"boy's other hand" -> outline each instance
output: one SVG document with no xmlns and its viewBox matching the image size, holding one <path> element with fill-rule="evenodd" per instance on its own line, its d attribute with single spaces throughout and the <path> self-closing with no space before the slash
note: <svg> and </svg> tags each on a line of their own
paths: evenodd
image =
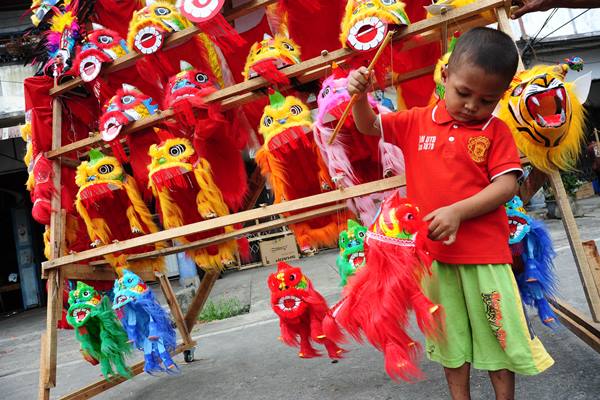
<svg viewBox="0 0 600 400">
<path fill-rule="evenodd" d="M 449 245 L 455 242 L 457 232 L 461 222 L 461 218 L 459 212 L 452 206 L 448 206 L 437 209 L 425 216 L 424 221 L 430 221 L 428 228 L 429 232 L 428 236 L 431 240 L 438 241 L 444 240 L 444 245 Z"/>
<path fill-rule="evenodd" d="M 560 7 L 562 2 L 555 0 L 514 0 L 513 4 L 518 6 L 518 8 L 512 12 L 511 16 L 512 20 L 518 18 L 525 14 L 532 12 L 541 11 L 546 11 L 552 8 Z"/>
<path fill-rule="evenodd" d="M 367 68 L 363 66 L 351 72 L 349 76 L 347 88 L 350 95 L 358 94 L 359 95 L 363 95 L 367 92 L 372 88 L 373 80 L 373 72 L 369 73 Z"/>
</svg>

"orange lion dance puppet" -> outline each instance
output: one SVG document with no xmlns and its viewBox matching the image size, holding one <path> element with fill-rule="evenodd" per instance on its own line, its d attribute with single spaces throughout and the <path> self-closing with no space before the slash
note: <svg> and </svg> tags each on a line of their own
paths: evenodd
<svg viewBox="0 0 600 400">
<path fill-rule="evenodd" d="M 435 335 L 442 321 L 440 307 L 432 303 L 421 291 L 420 281 L 423 276 L 430 273 L 431 260 L 426 250 L 425 244 L 427 232 L 427 224 L 422 221 L 418 208 L 395 191 L 382 205 L 380 213 L 368 231 L 365 246 L 366 266 L 357 270 L 356 275 L 350 278 L 343 292 L 344 298 L 333 308 L 333 312 L 323 323 L 325 334 L 336 334 L 337 328 L 336 323 L 348 331 L 357 341 L 362 342 L 363 334 L 373 346 L 384 353 L 386 371 L 391 378 L 409 380 L 423 376 L 417 365 L 421 345 L 411 338 L 406 331 L 409 324 L 409 310 L 414 310 L 419 328 L 427 335 Z"/>
<path fill-rule="evenodd" d="M 345 351 L 337 345 L 343 335 L 327 336 L 322 331 L 322 321 L 329 311 L 326 301 L 322 295 L 314 289 L 312 283 L 302 272 L 300 268 L 292 266 L 284 262 L 279 261 L 277 271 L 268 277 L 268 284 L 271 291 L 271 307 L 280 318 L 281 340 L 287 345 L 300 348 L 299 357 L 304 358 L 321 357 L 320 353 L 312 346 L 311 341 L 321 344 L 325 347 L 330 358 L 334 360 L 342 358 Z"/>
<path fill-rule="evenodd" d="M 271 104 L 265 107 L 259 129 L 266 141 L 256 154 L 256 161 L 263 175 L 268 177 L 273 190 L 276 203 L 286 200 L 291 200 L 318 194 L 333 189 L 333 184 L 313 138 L 312 123 L 309 108 L 299 99 L 293 96 L 283 97 L 280 92 L 274 91 L 269 95 Z M 339 231 L 335 216 L 324 216 L 291 225 L 301 251 L 306 254 L 311 254 L 321 246 L 330 246 L 336 244 Z"/>
</svg>

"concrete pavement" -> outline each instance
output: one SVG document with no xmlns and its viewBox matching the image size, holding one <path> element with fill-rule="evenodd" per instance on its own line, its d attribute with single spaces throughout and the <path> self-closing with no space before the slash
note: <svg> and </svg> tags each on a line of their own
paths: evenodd
<svg viewBox="0 0 600 400">
<path fill-rule="evenodd" d="M 211 298 L 236 296 L 244 304 L 251 304 L 250 313 L 221 321 L 197 325 L 192 333 L 198 344 L 194 363 L 186 364 L 180 355 L 176 359 L 181 368 L 181 375 L 156 377 L 141 375 L 98 396 L 102 399 L 272 399 L 284 400 L 323 399 L 448 399 L 443 373 L 440 367 L 426 360 L 421 363 L 427 379 L 414 384 L 396 383 L 388 378 L 383 369 L 382 355 L 370 346 L 353 343 L 346 346 L 350 351 L 345 359 L 334 365 L 327 358 L 304 360 L 296 356 L 297 351 L 282 344 L 277 338 L 279 334 L 278 319 L 270 308 L 266 279 L 275 267 L 264 267 L 228 273 L 216 283 Z M 597 399 L 600 391 L 600 356 L 564 327 L 552 332 L 534 319 L 534 328 L 557 362 L 549 371 L 535 377 L 522 377 L 517 380 L 517 398 L 556 399 Z M 39 336 L 45 325 L 45 310 L 38 309 L 22 313 L 0 322 L 0 399 L 34 399 L 37 393 L 39 353 Z M 59 331 L 58 387 L 52 391 L 53 398 L 73 391 L 99 378 L 99 370 L 82 360 L 72 331 Z M 562 297 L 579 310 L 587 312 L 587 307 L 561 221 L 547 220 L 559 254 L 556 261 Z M 336 251 L 329 251 L 296 262 L 312 280 L 315 286 L 332 304 L 340 294 L 339 279 L 335 265 Z M 577 220 L 583 240 L 595 239 L 600 246 L 600 197 L 582 201 L 587 216 Z M 486 373 L 474 371 L 472 378 L 473 399 L 492 398 L 492 390 Z M 142 359 L 138 352 L 131 362 Z"/>
</svg>

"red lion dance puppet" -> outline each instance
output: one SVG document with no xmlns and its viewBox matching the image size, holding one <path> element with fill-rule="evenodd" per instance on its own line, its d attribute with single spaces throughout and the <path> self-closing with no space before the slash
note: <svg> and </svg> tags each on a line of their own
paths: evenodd
<svg viewBox="0 0 600 400">
<path fill-rule="evenodd" d="M 191 140 L 198 155 L 207 160 L 211 167 L 213 178 L 230 210 L 237 211 L 243 207 L 245 196 L 247 192 L 247 180 L 244 162 L 241 152 L 248 142 L 248 130 L 243 127 L 239 113 L 234 110 L 222 110 L 220 105 L 213 103 L 209 104 L 205 103 L 205 98 L 223 87 L 223 81 L 219 77 L 223 73 L 217 61 L 210 63 L 200 63 L 196 66 L 184 60 L 180 60 L 180 71 L 169 79 L 163 100 L 164 108 L 173 108 L 176 123 L 168 125 L 170 131 Z"/>
<path fill-rule="evenodd" d="M 299 357 L 304 358 L 321 357 L 320 353 L 312 346 L 311 342 L 322 344 L 326 349 L 330 358 L 334 360 L 342 358 L 345 351 L 336 344 L 343 338 L 338 330 L 333 336 L 327 336 L 323 333 L 322 322 L 329 310 L 327 303 L 321 294 L 314 289 L 312 283 L 302 272 L 300 268 L 292 266 L 284 262 L 279 262 L 277 272 L 268 276 L 268 284 L 271 291 L 271 307 L 280 318 L 281 340 L 287 345 L 300 348 Z"/>
<path fill-rule="evenodd" d="M 425 246 L 428 225 L 422 221 L 418 208 L 396 192 L 382 204 L 380 213 L 367 233 L 365 245 L 366 266 L 358 270 L 355 276 L 351 277 L 344 291 L 344 298 L 333 308 L 333 312 L 323 323 L 325 334 L 336 334 L 338 324 L 347 330 L 357 341 L 362 342 L 363 334 L 373 346 L 384 353 L 386 373 L 393 379 L 409 380 L 423 376 L 416 363 L 422 347 L 406 333 L 409 322 L 409 310 L 414 310 L 419 328 L 428 336 L 435 336 L 440 326 L 440 307 L 432 303 L 421 291 L 420 282 L 423 276 L 430 273 L 431 260 Z"/>
</svg>

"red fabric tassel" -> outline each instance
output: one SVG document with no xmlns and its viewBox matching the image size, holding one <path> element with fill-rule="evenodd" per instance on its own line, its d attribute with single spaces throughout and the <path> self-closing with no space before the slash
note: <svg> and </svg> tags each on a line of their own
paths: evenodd
<svg viewBox="0 0 600 400">
<path fill-rule="evenodd" d="M 225 19 L 221 14 L 218 14 L 209 21 L 205 23 L 196 24 L 203 32 L 208 34 L 221 49 L 228 52 L 234 51 L 242 46 L 244 46 L 246 42 L 237 32 Z"/>
<path fill-rule="evenodd" d="M 250 261 L 251 257 L 250 251 L 250 247 L 249 243 L 248 238 L 244 236 L 244 237 L 237 239 L 237 243 L 239 255 L 242 262 L 246 263 L 246 262 Z"/>
<path fill-rule="evenodd" d="M 143 199 L 148 202 L 152 199 L 152 193 L 148 186 L 148 170 L 147 166 L 151 164 L 151 159 L 147 152 L 152 144 L 158 144 L 160 141 L 152 128 L 144 130 L 127 135 L 127 140 L 129 148 L 129 162 L 133 172 L 133 176 L 141 192 Z"/>
<path fill-rule="evenodd" d="M 288 77 L 276 67 L 272 60 L 265 60 L 255 63 L 251 68 L 259 75 L 264 78 L 271 83 L 277 85 L 281 86 L 285 86 L 290 84 Z"/>
<path fill-rule="evenodd" d="M 49 200 L 45 199 L 36 199 L 33 203 L 32 212 L 32 216 L 34 220 L 43 225 L 50 225 L 51 208 L 51 204 Z"/>
</svg>

